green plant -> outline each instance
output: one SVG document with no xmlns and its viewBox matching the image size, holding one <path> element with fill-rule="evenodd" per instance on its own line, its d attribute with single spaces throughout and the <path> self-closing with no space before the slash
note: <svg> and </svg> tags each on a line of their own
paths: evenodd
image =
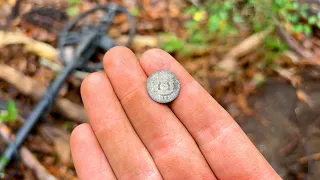
<svg viewBox="0 0 320 180">
<path fill-rule="evenodd" d="M 130 11 L 129 11 L 132 16 L 137 16 L 138 15 L 140 10 L 139 9 L 136 5 L 135 8 L 134 6 L 131 10 L 130 8 Z"/>
<path fill-rule="evenodd" d="M 238 31 L 236 27 L 236 23 L 240 23 L 244 22 L 244 20 L 236 9 L 236 5 L 237 1 L 235 0 L 229 0 L 225 1 L 209 1 L 202 6 L 197 8 L 193 7 L 187 9 L 185 14 L 193 17 L 185 22 L 184 26 L 187 32 L 187 38 L 188 36 L 187 42 L 195 44 L 200 43 L 209 43 L 212 39 L 217 38 L 223 39 L 227 36 L 237 34 Z"/>
<path fill-rule="evenodd" d="M 18 112 L 15 104 L 12 100 L 9 100 L 7 104 L 6 110 L 0 112 L 0 123 L 1 121 L 5 122 L 8 121 L 6 122 L 11 122 L 16 120 Z"/>
<path fill-rule="evenodd" d="M 165 39 L 163 44 L 159 47 L 161 48 L 168 52 L 181 51 L 183 51 L 185 48 L 185 42 L 177 37 L 176 35 L 172 34 L 168 34 L 166 35 L 162 35 L 162 38 Z"/>
<path fill-rule="evenodd" d="M 0 164 L 3 164 L 1 165 L 6 164 L 7 164 L 8 160 L 5 156 L 1 156 L 0 159 Z M 4 172 L 5 174 L 4 170 L 2 171 L 0 171 L 0 178 L 4 178 L 1 176 L 4 176 Z"/>
<path fill-rule="evenodd" d="M 305 3 L 301 4 L 295 0 L 249 0 L 248 6 L 247 8 L 253 9 L 251 19 L 254 29 L 258 31 L 267 26 L 275 26 L 275 23 L 279 22 L 284 26 L 285 26 L 287 30 L 293 33 L 303 33 L 307 35 L 311 35 L 312 31 L 312 26 L 319 24 L 320 26 L 320 13 L 313 15 L 307 12 L 310 10 L 310 5 Z"/>
<path fill-rule="evenodd" d="M 230 0 L 226 1 L 218 1 L 214 3 L 208 5 L 208 9 L 209 17 L 207 26 L 209 31 L 214 33 L 214 32 L 218 33 L 218 35 L 224 36 L 230 34 L 236 34 L 237 30 L 235 26 L 235 23 L 239 23 L 243 22 L 243 18 L 241 17 L 239 13 L 236 9 L 237 2 L 234 0 Z"/>
<path fill-rule="evenodd" d="M 185 16 L 190 17 L 184 23 L 184 28 L 186 31 L 184 37 L 176 39 L 178 38 L 171 35 L 172 38 L 166 38 L 162 46 L 165 50 L 169 49 L 171 51 L 179 51 L 183 50 L 183 54 L 190 52 L 189 47 L 207 47 L 214 39 L 221 40 L 225 40 L 227 36 L 232 36 L 237 35 L 238 31 L 236 27 L 236 23 L 241 23 L 245 21 L 238 11 L 233 8 L 237 5 L 237 0 L 213 1 L 211 0 L 198 7 L 191 6 L 184 11 Z"/>
<path fill-rule="evenodd" d="M 275 29 L 278 23 L 284 27 L 289 33 L 298 34 L 302 33 L 308 35 L 312 35 L 312 26 L 316 26 L 320 28 L 320 11 L 315 15 L 309 15 L 310 8 L 308 4 L 299 4 L 297 0 L 226 0 L 218 1 L 210 0 L 202 4 L 202 6 L 191 6 L 185 10 L 185 15 L 190 18 L 184 22 L 185 36 L 179 38 L 172 36 L 173 39 L 168 39 L 164 42 L 164 46 L 168 45 L 168 49 L 172 51 L 181 50 L 182 47 L 186 48 L 190 45 L 196 45 L 196 46 L 209 44 L 215 40 L 224 41 L 229 37 L 233 37 L 239 33 L 239 27 L 246 27 L 247 30 L 254 32 L 258 32 L 270 28 Z M 266 38 L 268 51 L 278 54 L 287 49 L 285 45 L 279 39 L 275 33 L 273 33 Z M 184 47 L 182 45 L 184 41 Z"/>
<path fill-rule="evenodd" d="M 0 156 L 0 164 L 7 164 L 8 160 L 6 157 L 2 156 L 1 158 Z M 0 178 L 3 178 L 5 173 L 5 171 L 3 170 L 1 171 L 0 172 Z"/>
<path fill-rule="evenodd" d="M 9 160 L 5 157 L 3 155 L 0 159 L 0 164 L 6 164 L 8 161 Z"/>
<path fill-rule="evenodd" d="M 72 123 L 71 125 L 70 121 L 65 121 L 63 124 L 64 129 L 68 131 L 71 131 L 72 129 Z"/>
<path fill-rule="evenodd" d="M 68 0 L 69 8 L 67 10 L 67 14 L 72 17 L 76 16 L 77 15 L 80 3 L 80 1 L 78 0 Z"/>
</svg>

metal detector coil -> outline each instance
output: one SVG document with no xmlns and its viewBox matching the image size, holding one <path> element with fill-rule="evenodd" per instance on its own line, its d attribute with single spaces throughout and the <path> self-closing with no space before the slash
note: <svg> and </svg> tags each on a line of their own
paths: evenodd
<svg viewBox="0 0 320 180">
<path fill-rule="evenodd" d="M 119 45 L 106 34 L 110 28 L 115 17 L 117 13 L 122 13 L 126 15 L 130 27 L 128 31 L 128 41 L 124 44 L 120 45 L 128 46 L 131 42 L 135 33 L 135 23 L 133 18 L 125 7 L 115 4 L 109 4 L 107 5 L 99 5 L 82 13 L 79 15 L 69 23 L 67 25 L 64 30 L 60 33 L 58 46 L 60 53 L 60 59 L 66 66 L 67 60 L 65 56 L 64 49 L 67 46 L 73 45 L 77 46 L 77 50 L 76 54 L 82 56 L 86 59 L 90 58 L 93 54 L 96 49 L 100 48 L 106 51 L 114 46 Z M 90 22 L 86 21 L 86 24 L 82 25 L 80 29 L 76 27 L 77 23 L 84 19 L 91 14 L 96 12 L 101 10 L 104 14 L 98 23 L 94 25 Z M 77 70 L 92 72 L 100 70 L 103 68 L 102 62 L 96 63 L 86 64 L 82 64 L 79 61 L 79 67 L 78 65 Z M 87 41 L 94 34 L 95 38 L 90 40 L 95 42 L 88 43 Z M 79 54 L 81 52 L 84 54 Z"/>
<path fill-rule="evenodd" d="M 89 64 L 88 61 L 98 48 L 101 48 L 106 51 L 118 44 L 108 36 L 107 33 L 117 13 L 125 13 L 130 24 L 128 42 L 124 45 L 129 45 L 132 40 L 135 30 L 134 22 L 133 18 L 126 9 L 122 6 L 114 4 L 109 4 L 107 5 L 99 5 L 81 14 L 68 24 L 64 30 L 60 33 L 58 47 L 60 51 L 60 57 L 65 66 L 64 68 L 50 85 L 42 98 L 33 109 L 26 120 L 25 124 L 18 131 L 14 140 L 8 146 L 0 159 L 0 172 L 2 172 L 11 159 L 13 155 L 17 152 L 17 148 L 19 148 L 31 130 L 36 124 L 40 117 L 46 115 L 50 107 L 62 85 L 64 84 L 67 77 L 75 70 L 81 70 L 90 72 L 102 69 L 102 62 Z M 79 28 L 76 27 L 77 23 L 92 13 L 96 12 L 101 9 L 104 13 L 101 19 L 94 25 L 87 21 Z M 71 45 L 75 46 L 75 52 L 70 59 L 67 60 L 64 54 L 65 47 Z"/>
</svg>

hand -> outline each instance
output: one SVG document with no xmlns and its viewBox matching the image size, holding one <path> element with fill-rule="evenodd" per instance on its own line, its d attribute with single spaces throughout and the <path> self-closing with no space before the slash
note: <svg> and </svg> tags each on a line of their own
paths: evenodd
<svg viewBox="0 0 320 180">
<path fill-rule="evenodd" d="M 139 62 L 131 51 L 124 47 L 115 47 L 108 51 L 104 58 L 104 65 L 105 73 L 93 73 L 82 82 L 81 93 L 86 110 L 91 124 L 83 124 L 76 127 L 71 136 L 72 155 L 77 173 L 79 178 L 84 180 L 139 179 L 171 179 L 175 180 L 196 179 L 211 179 L 230 180 L 253 179 L 281 179 L 255 147 L 234 120 L 193 78 L 176 60 L 167 53 L 158 49 L 153 49 L 144 53 Z M 148 95 L 146 89 L 146 78 L 153 72 L 162 69 L 168 69 L 176 74 L 181 84 L 180 94 L 173 102 L 167 105 L 154 102 Z"/>
</svg>

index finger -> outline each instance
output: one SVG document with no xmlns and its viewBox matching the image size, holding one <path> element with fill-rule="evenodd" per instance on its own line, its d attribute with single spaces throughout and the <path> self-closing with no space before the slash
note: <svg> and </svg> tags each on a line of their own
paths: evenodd
<svg viewBox="0 0 320 180">
<path fill-rule="evenodd" d="M 140 59 L 140 63 L 145 72 L 149 75 L 155 71 L 163 69 L 169 70 L 176 74 L 180 81 L 181 87 L 180 93 L 177 98 L 169 105 L 172 110 L 188 130 L 195 140 L 210 166 L 214 172 L 218 179 L 281 179 L 260 153 L 238 125 L 228 113 L 212 98 L 210 94 L 206 92 L 180 64 L 169 54 L 159 49 L 153 49 L 144 53 Z"/>
</svg>

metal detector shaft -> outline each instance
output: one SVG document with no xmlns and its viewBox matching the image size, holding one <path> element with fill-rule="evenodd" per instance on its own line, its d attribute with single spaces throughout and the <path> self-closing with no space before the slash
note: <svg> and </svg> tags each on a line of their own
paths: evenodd
<svg viewBox="0 0 320 180">
<path fill-rule="evenodd" d="M 65 64 L 65 68 L 58 76 L 49 87 L 47 91 L 26 120 L 25 124 L 23 126 L 18 132 L 13 142 L 10 143 L 0 159 L 0 173 L 4 170 L 5 166 L 9 163 L 12 158 L 38 120 L 42 116 L 49 112 L 51 105 L 65 80 L 74 70 L 78 69 L 90 72 L 96 71 L 102 69 L 102 62 L 98 63 L 91 63 L 92 67 L 87 63 L 94 53 L 97 48 L 101 48 L 106 51 L 117 44 L 109 37 L 106 34 L 117 12 L 121 12 L 126 14 L 131 27 L 129 30 L 129 39 L 125 45 L 130 44 L 135 30 L 134 22 L 132 17 L 125 7 L 114 4 L 110 4 L 108 5 L 100 5 L 87 11 L 82 13 L 67 25 L 64 31 L 60 33 L 59 42 L 58 46 L 60 51 L 61 59 Z M 103 10 L 105 14 L 100 21 L 97 26 L 83 26 L 80 32 L 72 32 L 73 29 L 78 22 L 89 14 L 98 10 Z M 63 54 L 65 45 L 76 45 L 76 51 L 72 60 L 67 62 Z"/>
<path fill-rule="evenodd" d="M 76 67 L 75 65 L 76 65 L 77 60 L 73 60 L 59 75 L 50 86 L 47 91 L 26 120 L 25 124 L 23 126 L 18 132 L 15 137 L 14 141 L 9 144 L 6 150 L 2 156 L 0 160 L 0 172 L 2 172 L 7 164 L 9 163 L 12 157 L 17 151 L 18 148 L 23 142 L 26 137 L 40 117 L 44 115 L 43 111 L 44 112 L 48 112 L 48 109 L 52 103 L 56 95 L 61 87 L 65 81 L 65 80 Z"/>
</svg>

